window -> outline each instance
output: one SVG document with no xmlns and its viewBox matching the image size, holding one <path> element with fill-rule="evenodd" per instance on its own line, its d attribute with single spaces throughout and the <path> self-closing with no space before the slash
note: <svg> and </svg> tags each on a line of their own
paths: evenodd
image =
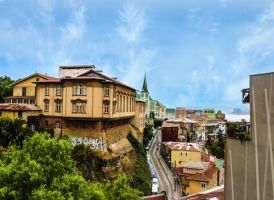
<svg viewBox="0 0 274 200">
<path fill-rule="evenodd" d="M 86 86 L 82 85 L 75 85 L 73 88 L 73 95 L 78 96 L 85 96 L 86 94 Z"/>
<path fill-rule="evenodd" d="M 39 78 L 36 78 L 37 83 L 39 80 Z"/>
<path fill-rule="evenodd" d="M 104 113 L 107 114 L 109 113 L 109 105 L 108 104 L 104 104 Z"/>
<path fill-rule="evenodd" d="M 55 112 L 61 112 L 61 104 L 62 106 L 61 100 L 57 100 L 55 103 Z"/>
<path fill-rule="evenodd" d="M 75 101 L 77 102 L 73 102 L 72 107 L 72 112 L 75 113 L 86 113 L 86 102 L 82 101 Z"/>
<path fill-rule="evenodd" d="M 26 87 L 23 87 L 22 90 L 22 96 L 26 96 L 26 89 L 27 91 Z"/>
<path fill-rule="evenodd" d="M 61 128 L 61 124 L 60 121 L 56 121 L 55 123 L 55 127 L 56 129 L 60 129 Z"/>
<path fill-rule="evenodd" d="M 109 86 L 105 86 L 104 89 L 104 95 L 105 97 L 109 97 L 110 87 Z"/>
<path fill-rule="evenodd" d="M 186 155 L 187 157 L 187 152 Z"/>
<path fill-rule="evenodd" d="M 113 102 L 113 109 L 112 107 L 113 111 L 113 114 L 117 113 L 116 112 L 116 102 Z"/>
<path fill-rule="evenodd" d="M 48 125 L 48 120 L 45 120 L 45 126 L 48 127 L 49 123 Z"/>
<path fill-rule="evenodd" d="M 113 98 L 116 98 L 116 88 L 113 88 Z"/>
<path fill-rule="evenodd" d="M 62 94 L 62 87 L 61 86 L 57 86 L 56 91 L 56 96 L 61 96 Z"/>
<path fill-rule="evenodd" d="M 47 84 L 45 87 L 45 96 L 49 96 L 49 86 Z"/>
<path fill-rule="evenodd" d="M 44 112 L 49 112 L 49 100 L 44 100 Z"/>
<path fill-rule="evenodd" d="M 21 120 L 22 116 L 22 111 L 18 111 L 18 118 L 20 118 Z"/>
<path fill-rule="evenodd" d="M 206 188 L 206 183 L 201 182 L 203 183 L 201 183 L 201 188 L 204 188 L 202 189 Z"/>
</svg>

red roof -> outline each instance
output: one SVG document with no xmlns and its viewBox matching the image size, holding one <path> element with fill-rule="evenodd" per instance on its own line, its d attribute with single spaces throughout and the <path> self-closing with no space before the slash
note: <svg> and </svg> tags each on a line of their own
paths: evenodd
<svg viewBox="0 0 274 200">
<path fill-rule="evenodd" d="M 213 176 L 217 171 L 218 173 L 218 169 L 219 168 L 215 167 L 215 165 L 210 165 L 206 171 L 202 173 L 198 173 L 190 176 L 186 179 L 201 181 L 206 181 L 206 182 L 210 181 Z"/>
<path fill-rule="evenodd" d="M 163 193 L 164 194 L 160 194 L 148 196 L 142 197 L 142 199 L 149 200 L 167 200 L 167 198 L 165 194 Z"/>
<path fill-rule="evenodd" d="M 209 200 L 215 197 L 216 199 L 220 200 L 224 200 L 224 191 L 223 189 L 219 191 L 209 192 L 211 193 L 198 194 L 187 197 L 182 198 L 182 200 Z"/>
<path fill-rule="evenodd" d="M 5 111 L 27 111 L 31 110 L 31 109 L 24 105 L 16 104 L 0 104 L 0 110 Z"/>
<path fill-rule="evenodd" d="M 176 108 L 176 115 L 182 114 L 180 115 L 185 115 L 186 111 L 186 109 L 184 108 Z"/>
<path fill-rule="evenodd" d="M 201 155 L 201 161 L 208 162 L 210 162 L 210 155 L 204 152 L 202 152 Z"/>
<path fill-rule="evenodd" d="M 202 112 L 202 110 L 195 110 L 189 109 L 185 111 L 189 114 L 194 114 L 198 112 Z"/>
<path fill-rule="evenodd" d="M 4 97 L 4 99 L 35 99 L 35 96 L 10 96 L 8 97 Z"/>
</svg>

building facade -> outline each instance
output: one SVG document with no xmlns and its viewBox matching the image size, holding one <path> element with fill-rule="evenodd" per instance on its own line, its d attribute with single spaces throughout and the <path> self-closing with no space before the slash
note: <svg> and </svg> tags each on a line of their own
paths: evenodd
<svg viewBox="0 0 274 200">
<path fill-rule="evenodd" d="M 59 67 L 59 78 L 51 77 L 46 75 L 34 74 L 18 81 L 13 86 L 13 96 L 5 98 L 5 104 L 0 104 L 0 115 L 13 115 L 13 118 L 22 118 L 28 121 L 29 126 L 36 130 L 40 131 L 44 130 L 55 133 L 56 137 L 66 135 L 71 136 L 74 145 L 82 143 L 89 145 L 93 148 L 106 151 L 108 146 L 117 142 L 126 137 L 130 131 L 134 129 L 138 133 L 139 141 L 142 141 L 142 132 L 144 128 L 144 109 L 145 103 L 140 101 L 136 101 L 136 90 L 133 88 L 124 84 L 116 79 L 107 76 L 97 69 L 92 65 L 87 66 L 63 66 Z"/>
<path fill-rule="evenodd" d="M 150 95 L 148 90 L 146 74 L 145 75 L 143 85 L 141 92 L 138 95 L 137 93 L 137 98 L 145 102 L 146 104 L 145 112 L 146 114 L 146 118 L 149 118 L 164 119 L 166 115 L 166 108 L 162 103 L 157 100 L 154 100 Z"/>
<path fill-rule="evenodd" d="M 274 161 L 273 157 L 274 131 L 274 112 L 273 108 L 274 102 L 273 94 L 274 82 L 274 73 L 269 73 L 265 74 L 250 75 L 250 88 L 243 90 L 243 103 L 250 103 L 251 131 L 233 132 L 228 131 L 225 146 L 225 199 L 238 200 L 238 199 L 245 200 L 251 199 L 258 200 L 274 199 L 274 191 L 273 187 L 274 183 Z"/>
</svg>

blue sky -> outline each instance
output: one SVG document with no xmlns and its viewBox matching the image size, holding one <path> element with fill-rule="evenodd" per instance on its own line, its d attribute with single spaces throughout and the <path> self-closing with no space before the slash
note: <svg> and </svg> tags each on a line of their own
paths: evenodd
<svg viewBox="0 0 274 200">
<path fill-rule="evenodd" d="M 112 1 L 102 0 L 98 1 L 54 0 L 0 0 L 0 76 L 7 75 L 15 79 L 23 77 L 35 72 L 46 73 L 57 77 L 59 65 L 70 65 L 93 64 L 109 75 L 114 76 L 140 90 L 142 85 L 145 69 L 147 70 L 148 85 L 151 95 L 169 107 L 183 106 L 193 108 L 211 107 L 229 109 L 236 107 L 247 109 L 247 105 L 242 105 L 240 90 L 248 86 L 250 74 L 274 71 L 274 2 L 269 0 L 177 0 L 145 0 L 128 1 L 122 0 Z"/>
</svg>

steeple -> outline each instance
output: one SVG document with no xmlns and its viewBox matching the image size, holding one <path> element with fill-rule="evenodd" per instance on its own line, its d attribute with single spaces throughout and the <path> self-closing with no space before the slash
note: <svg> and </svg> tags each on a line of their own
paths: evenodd
<svg viewBox="0 0 274 200">
<path fill-rule="evenodd" d="M 146 73 L 145 71 L 145 75 L 143 84 L 142 91 L 140 92 L 145 93 L 143 92 L 149 93 L 147 86 Z"/>
</svg>

